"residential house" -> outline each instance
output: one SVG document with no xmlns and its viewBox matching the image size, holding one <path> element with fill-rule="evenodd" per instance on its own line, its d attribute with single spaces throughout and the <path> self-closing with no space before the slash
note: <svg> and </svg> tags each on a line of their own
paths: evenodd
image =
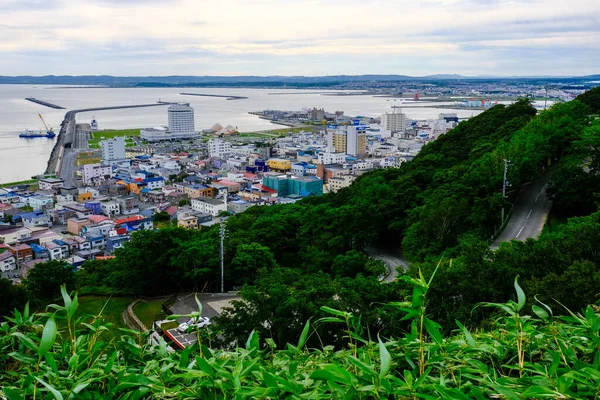
<svg viewBox="0 0 600 400">
<path fill-rule="evenodd" d="M 62 259 L 63 257 L 62 246 L 61 246 L 54 242 L 50 242 L 45 244 L 45 247 L 49 250 L 50 254 L 50 258 L 53 260 Z"/>
<path fill-rule="evenodd" d="M 25 227 L 13 227 L 13 226 L 6 228 L 0 225 L 0 243 L 4 243 L 10 245 L 17 243 L 19 241 L 30 238 L 32 233 L 31 230 Z"/>
<path fill-rule="evenodd" d="M 34 259 L 38 260 L 42 260 L 46 261 L 50 260 L 50 250 L 45 247 L 38 244 L 33 243 L 29 244 L 33 252 L 33 255 Z"/>
<path fill-rule="evenodd" d="M 39 211 L 36 211 L 23 214 L 21 216 L 24 226 L 29 228 L 46 227 L 51 227 L 52 224 L 48 215 L 43 212 Z"/>
<path fill-rule="evenodd" d="M 65 258 L 69 256 L 70 254 L 70 247 L 68 243 L 62 240 L 58 239 L 54 239 L 53 242 L 59 246 L 60 246 L 62 254 L 62 258 Z"/>
<path fill-rule="evenodd" d="M 74 235 L 79 235 L 82 230 L 85 226 L 93 224 L 87 219 L 89 218 L 70 218 L 67 222 L 67 228 L 68 232 L 73 234 Z"/>
<path fill-rule="evenodd" d="M 29 205 L 34 209 L 32 210 L 45 210 L 53 207 L 54 205 L 54 201 L 53 197 L 49 196 L 37 195 L 35 195 L 28 198 Z"/>
<path fill-rule="evenodd" d="M 106 252 L 110 254 L 114 253 L 116 249 L 123 247 L 124 246 L 122 245 L 130 240 L 130 235 L 126 234 L 127 235 L 120 235 L 108 237 L 106 240 Z"/>
<path fill-rule="evenodd" d="M 15 270 L 17 268 L 16 264 L 16 260 L 13 254 L 9 251 L 5 251 L 1 253 L 0 254 L 0 272 L 6 272 Z"/>
<path fill-rule="evenodd" d="M 160 177 L 151 177 L 153 178 L 148 178 L 144 180 L 147 186 L 146 187 L 151 190 L 161 189 L 165 186 L 165 182 L 164 178 Z"/>
<path fill-rule="evenodd" d="M 107 216 L 109 217 L 114 216 L 120 214 L 120 205 L 118 202 L 114 201 L 106 201 L 101 203 L 101 208 L 102 214 Z"/>
<path fill-rule="evenodd" d="M 120 207 L 121 214 L 126 215 L 138 214 L 140 210 L 136 200 L 133 196 L 120 196 L 113 199 L 119 203 Z"/>
<path fill-rule="evenodd" d="M 38 179 L 38 185 L 41 190 L 53 190 L 59 188 L 60 188 L 64 185 L 64 181 L 63 179 L 55 178 L 46 178 L 42 179 Z"/>
<path fill-rule="evenodd" d="M 51 221 L 55 224 L 62 225 L 67 225 L 67 220 L 76 216 L 76 214 L 74 211 L 66 209 L 56 209 L 51 212 L 50 217 Z"/>
<path fill-rule="evenodd" d="M 223 201 L 215 199 L 209 198 L 199 198 L 197 199 L 191 199 L 191 206 L 193 210 L 202 212 L 203 213 L 210 214 L 214 216 L 218 216 L 221 211 L 227 211 L 227 205 Z"/>
<path fill-rule="evenodd" d="M 123 227 L 127 227 L 129 231 L 144 230 L 148 230 L 153 229 L 153 219 L 150 217 L 144 217 L 140 215 L 135 215 L 126 218 L 116 219 L 114 224 Z"/>
<path fill-rule="evenodd" d="M 29 261 L 33 259 L 33 252 L 32 248 L 28 245 L 24 244 L 17 244 L 10 247 L 9 250 L 17 259 L 19 263 L 25 262 Z"/>
<path fill-rule="evenodd" d="M 101 202 L 97 200 L 93 201 L 88 201 L 84 203 L 84 207 L 90 210 L 91 210 L 94 215 L 101 215 L 102 213 L 102 209 Z"/>
</svg>

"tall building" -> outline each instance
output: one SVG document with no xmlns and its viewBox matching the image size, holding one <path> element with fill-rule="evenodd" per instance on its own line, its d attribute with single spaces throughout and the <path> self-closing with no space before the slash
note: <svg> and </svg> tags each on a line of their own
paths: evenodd
<svg viewBox="0 0 600 400">
<path fill-rule="evenodd" d="M 232 147 L 230 142 L 220 139 L 211 139 L 208 143 L 209 157 L 213 158 L 225 158 L 229 156 L 232 152 Z"/>
<path fill-rule="evenodd" d="M 362 156 L 366 155 L 367 140 L 366 139 L 366 126 L 362 125 L 354 125 L 352 126 L 333 126 L 329 128 L 328 135 L 330 135 L 332 140 L 332 144 L 336 152 L 356 156 Z"/>
<path fill-rule="evenodd" d="M 125 149 L 125 141 L 124 137 L 115 137 L 113 138 L 100 141 L 100 145 L 102 150 L 102 158 L 103 162 L 109 162 L 117 160 L 122 160 L 126 158 Z"/>
<path fill-rule="evenodd" d="M 381 124 L 383 129 L 391 131 L 392 133 L 399 132 L 405 132 L 407 123 L 406 115 L 401 112 L 398 112 L 398 108 L 394 108 L 392 113 L 388 112 L 382 114 L 381 119 Z"/>
<path fill-rule="evenodd" d="M 169 130 L 174 138 L 194 138 L 196 134 L 194 127 L 194 109 L 188 105 L 180 104 L 174 104 L 169 107 L 168 112 L 168 122 Z"/>
</svg>

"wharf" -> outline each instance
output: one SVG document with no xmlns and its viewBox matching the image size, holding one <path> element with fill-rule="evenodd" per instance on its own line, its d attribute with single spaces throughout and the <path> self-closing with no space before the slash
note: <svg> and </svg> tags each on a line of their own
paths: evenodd
<svg viewBox="0 0 600 400">
<path fill-rule="evenodd" d="M 67 112 L 64 119 L 61 124 L 61 128 L 47 164 L 46 173 L 57 174 L 69 184 L 72 184 L 75 168 L 75 160 L 78 153 L 83 150 L 87 149 L 87 142 L 78 134 L 75 119 L 77 113 L 109 110 L 137 108 L 169 105 L 172 103 L 159 102 L 147 104 L 112 106 L 72 110 Z"/>
<path fill-rule="evenodd" d="M 55 104 L 54 104 L 41 100 L 31 97 L 26 97 L 25 100 L 42 105 L 48 107 L 56 109 L 64 109 L 66 108 Z"/>
<path fill-rule="evenodd" d="M 212 94 L 192 93 L 187 92 L 183 92 L 179 94 L 182 95 L 192 96 L 211 97 L 224 98 L 227 100 L 235 100 L 248 99 L 248 97 L 240 96 L 220 95 Z"/>
</svg>

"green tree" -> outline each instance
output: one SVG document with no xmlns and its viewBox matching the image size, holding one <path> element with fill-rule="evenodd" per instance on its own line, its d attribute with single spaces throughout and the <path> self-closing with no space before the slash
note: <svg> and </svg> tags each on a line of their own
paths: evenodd
<svg viewBox="0 0 600 400">
<path fill-rule="evenodd" d="M 72 266 L 64 261 L 55 260 L 51 260 L 46 262 L 37 264 L 28 273 L 26 279 L 22 282 L 30 298 L 39 304 L 44 304 L 54 302 L 60 295 L 60 287 L 65 284 L 68 289 L 73 289 L 75 285 L 75 277 Z"/>
<path fill-rule="evenodd" d="M 4 278 L 0 278 L 0 321 L 3 316 L 8 316 L 16 309 L 21 310 L 28 301 L 27 293 L 22 285 L 14 285 L 12 281 Z"/>
<path fill-rule="evenodd" d="M 267 270 L 272 270 L 277 267 L 277 263 L 271 250 L 267 247 L 255 242 L 248 244 L 242 244 L 237 247 L 235 255 L 232 260 L 227 271 L 228 278 L 236 285 L 241 285 L 254 282 L 258 273 L 259 269 L 263 268 Z"/>
</svg>

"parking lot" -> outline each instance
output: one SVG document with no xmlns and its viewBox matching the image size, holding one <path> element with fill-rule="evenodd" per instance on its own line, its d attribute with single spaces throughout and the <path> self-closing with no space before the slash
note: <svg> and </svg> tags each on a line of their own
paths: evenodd
<svg viewBox="0 0 600 400">
<path fill-rule="evenodd" d="M 210 318 L 212 319 L 220 314 L 223 308 L 229 305 L 231 301 L 241 298 L 235 294 L 231 294 L 227 293 L 223 294 L 208 294 L 202 293 L 197 295 L 198 299 L 202 305 L 202 312 L 201 316 Z M 187 315 L 184 317 L 178 318 L 177 321 L 180 324 L 190 320 L 188 315 L 194 312 L 198 312 L 198 306 L 194 294 L 192 293 L 179 296 L 178 301 L 169 309 L 176 315 Z M 166 335 L 171 338 L 178 347 L 183 348 L 193 345 L 196 341 L 196 335 L 194 331 L 191 333 L 182 333 L 176 328 L 165 331 Z"/>
</svg>

